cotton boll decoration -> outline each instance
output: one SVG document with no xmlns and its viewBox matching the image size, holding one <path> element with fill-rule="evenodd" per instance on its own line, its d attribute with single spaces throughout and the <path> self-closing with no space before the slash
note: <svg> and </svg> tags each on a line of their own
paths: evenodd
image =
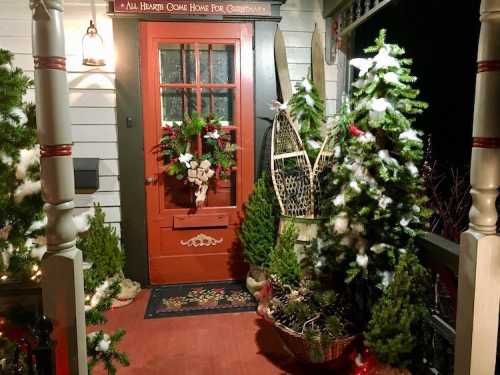
<svg viewBox="0 0 500 375">
<path fill-rule="evenodd" d="M 14 195 L 15 202 L 18 203 L 22 202 L 23 199 L 28 196 L 39 193 L 41 190 L 41 182 L 39 181 L 33 182 L 35 181 L 30 181 L 28 180 L 18 187 L 15 192 Z"/>
<path fill-rule="evenodd" d="M 45 228 L 48 222 L 48 220 L 46 216 L 44 216 L 43 219 L 35 221 L 32 223 L 29 229 L 29 232 L 31 232 L 39 230 Z"/>
<path fill-rule="evenodd" d="M 78 233 L 82 233 L 87 232 L 90 228 L 90 226 L 89 219 L 95 215 L 95 211 L 93 207 L 87 211 L 81 214 L 74 217 L 73 218 L 76 228 Z"/>
<path fill-rule="evenodd" d="M 338 194 L 334 199 L 333 204 L 338 207 L 338 206 L 342 206 L 345 205 L 346 201 L 345 196 L 344 194 Z"/>
<path fill-rule="evenodd" d="M 30 166 L 34 164 L 40 160 L 40 149 L 38 145 L 32 149 L 28 150 L 20 150 L 20 160 L 16 168 L 16 178 L 19 180 L 23 180 L 26 178 L 27 172 Z"/>
<path fill-rule="evenodd" d="M 310 107 L 314 107 L 315 103 L 314 99 L 309 95 L 305 95 L 304 98 L 308 106 L 309 105 Z"/>
<path fill-rule="evenodd" d="M 369 261 L 369 259 L 367 255 L 365 254 L 358 254 L 356 257 L 356 262 L 358 266 L 364 269 L 366 269 L 368 265 Z"/>
<path fill-rule="evenodd" d="M 413 177 L 417 177 L 419 173 L 418 169 L 413 162 L 407 162 L 405 165 L 406 167 Z"/>
<path fill-rule="evenodd" d="M 312 86 L 308 79 L 306 77 L 301 83 L 302 86 L 307 93 L 310 93 L 312 90 Z"/>
<path fill-rule="evenodd" d="M 339 234 L 343 234 L 347 232 L 349 225 L 349 220 L 347 214 L 348 213 L 340 213 L 334 220 L 334 231 Z"/>
<path fill-rule="evenodd" d="M 366 75 L 368 71 L 373 65 L 374 61 L 370 58 L 367 59 L 363 58 L 356 58 L 351 60 L 350 60 L 349 64 L 359 70 L 359 76 L 362 77 Z"/>
</svg>

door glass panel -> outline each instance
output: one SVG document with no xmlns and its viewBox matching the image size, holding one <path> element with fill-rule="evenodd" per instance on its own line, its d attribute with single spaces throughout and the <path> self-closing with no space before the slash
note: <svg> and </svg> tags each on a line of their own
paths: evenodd
<svg viewBox="0 0 500 375">
<path fill-rule="evenodd" d="M 161 113 L 162 125 L 167 125 L 172 126 L 174 122 L 182 121 L 185 113 L 193 113 L 196 109 L 196 92 L 190 89 L 179 89 L 161 88 L 161 107 L 162 111 Z"/>
<path fill-rule="evenodd" d="M 206 83 L 210 82 L 210 63 L 209 65 L 210 51 L 209 53 L 210 46 L 206 44 L 201 44 L 200 46 L 199 44 L 200 58 L 200 80 L 202 83 Z"/>
<path fill-rule="evenodd" d="M 233 106 L 234 102 L 234 89 L 203 89 L 202 94 L 202 105 L 201 112 L 205 114 L 212 113 L 219 117 L 221 121 L 222 125 L 229 125 L 234 124 L 234 110 Z"/>
<path fill-rule="evenodd" d="M 222 45 L 218 44 L 210 45 L 201 44 L 200 47 L 200 79 L 201 83 L 229 84 L 234 83 L 234 45 Z"/>
<path fill-rule="evenodd" d="M 179 44 L 167 43 L 161 45 L 159 53 L 160 61 L 160 74 L 161 84 L 168 84 L 168 87 L 161 87 L 161 120 L 163 126 L 181 125 L 185 114 L 200 113 L 204 116 L 211 114 L 217 115 L 222 126 L 234 125 L 235 88 L 210 88 L 209 84 L 235 84 L 235 45 L 195 43 L 191 44 Z M 230 207 L 236 205 L 238 168 L 234 165 L 228 165 L 224 156 L 217 156 L 217 152 L 208 148 L 216 146 L 204 143 L 204 135 L 200 134 L 191 140 L 189 152 L 193 155 L 193 160 L 200 160 L 201 156 L 208 153 L 218 162 L 212 165 L 213 170 L 218 174 L 220 178 L 211 178 L 208 182 L 207 198 L 204 207 Z M 194 205 L 194 193 L 196 188 L 187 182 L 182 174 L 177 176 L 164 175 L 164 205 L 165 209 L 178 208 L 192 209 Z M 228 145 L 237 143 L 237 131 L 232 127 L 219 132 L 218 145 L 223 149 Z M 191 84 L 192 88 L 184 88 L 181 84 Z"/>
<path fill-rule="evenodd" d="M 160 57 L 160 71 L 161 83 L 194 83 L 196 79 L 196 63 L 194 46 L 187 44 L 162 44 L 159 51 Z"/>
<path fill-rule="evenodd" d="M 212 71 L 212 83 L 218 83 L 225 84 L 234 82 L 234 45 L 212 45 L 211 55 Z"/>
</svg>

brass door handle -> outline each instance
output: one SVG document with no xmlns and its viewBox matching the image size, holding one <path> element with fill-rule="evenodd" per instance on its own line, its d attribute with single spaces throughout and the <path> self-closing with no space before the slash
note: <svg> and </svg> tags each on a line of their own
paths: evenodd
<svg viewBox="0 0 500 375">
<path fill-rule="evenodd" d="M 145 180 L 146 185 L 156 184 L 158 181 L 157 177 L 146 177 Z"/>
</svg>

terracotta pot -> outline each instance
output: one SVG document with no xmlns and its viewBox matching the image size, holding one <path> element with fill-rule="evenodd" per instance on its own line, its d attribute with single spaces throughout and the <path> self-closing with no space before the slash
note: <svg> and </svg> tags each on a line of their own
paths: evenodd
<svg viewBox="0 0 500 375">
<path fill-rule="evenodd" d="M 254 265 L 250 265 L 246 280 L 246 286 L 249 291 L 253 295 L 257 298 L 256 294 L 261 290 L 265 283 L 267 279 L 267 275 L 266 271 L 262 268 Z"/>
</svg>

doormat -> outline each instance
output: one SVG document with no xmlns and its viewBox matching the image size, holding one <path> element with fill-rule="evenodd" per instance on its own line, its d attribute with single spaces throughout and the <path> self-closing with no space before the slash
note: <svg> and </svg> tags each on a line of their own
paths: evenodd
<svg viewBox="0 0 500 375">
<path fill-rule="evenodd" d="M 255 311 L 257 307 L 255 299 L 241 282 L 230 281 L 228 282 L 217 282 L 197 284 L 189 284 L 158 286 L 152 289 L 145 316 L 145 319 L 210 314 L 229 313 L 237 312 Z"/>
</svg>

